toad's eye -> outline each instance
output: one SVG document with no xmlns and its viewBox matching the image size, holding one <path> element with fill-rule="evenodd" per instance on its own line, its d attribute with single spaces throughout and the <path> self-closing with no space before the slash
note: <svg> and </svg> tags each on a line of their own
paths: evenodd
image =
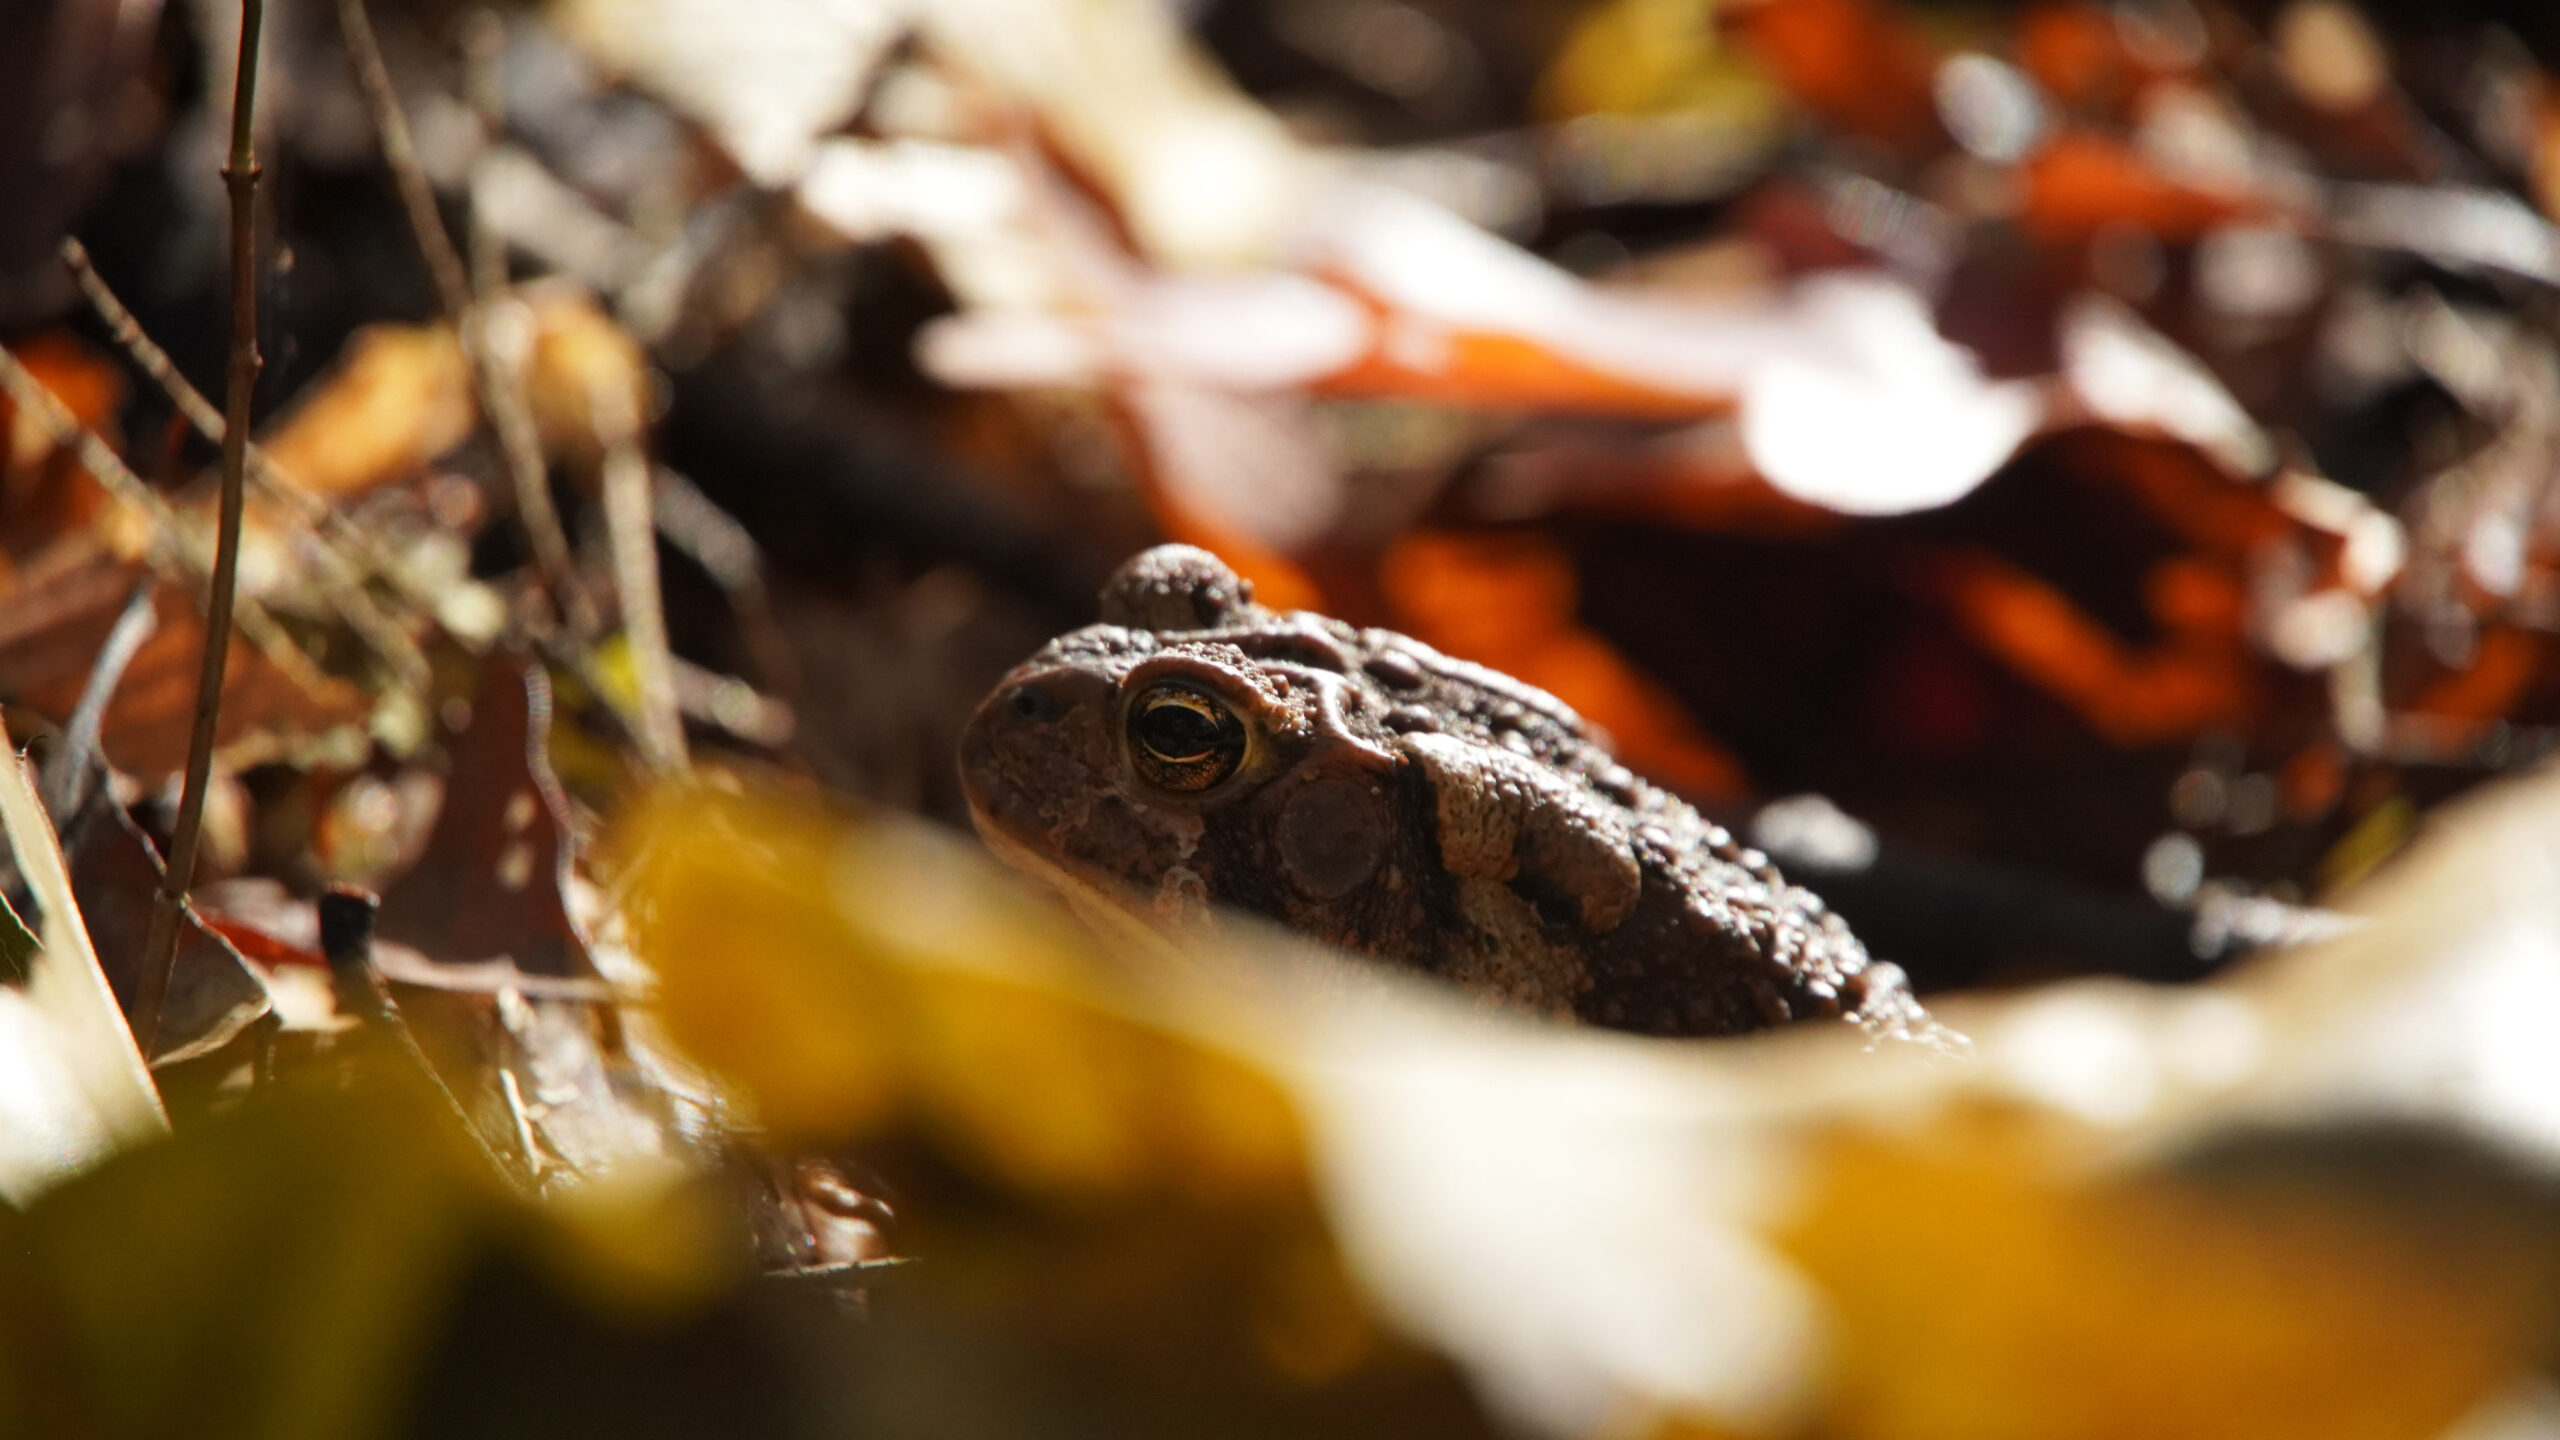
<svg viewBox="0 0 2560 1440">
<path fill-rule="evenodd" d="M 1209 789 L 1235 772 L 1244 757 L 1248 739 L 1242 722 L 1221 702 L 1189 686 L 1166 683 L 1153 686 L 1141 693 L 1129 712 L 1128 727 L 1136 767 L 1147 779 L 1168 789 L 1190 793 Z"/>
</svg>

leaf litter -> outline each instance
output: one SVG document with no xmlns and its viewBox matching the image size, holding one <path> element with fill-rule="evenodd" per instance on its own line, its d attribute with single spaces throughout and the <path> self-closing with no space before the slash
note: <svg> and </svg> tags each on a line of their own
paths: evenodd
<svg viewBox="0 0 2560 1440">
<path fill-rule="evenodd" d="M 1861 0 L 1483 7 L 1289 0 L 1207 6 L 655 0 L 644 23 L 616 8 L 280 12 L 265 60 L 264 330 L 238 622 L 194 894 L 161 1014 L 129 1017 L 202 656 L 222 315 L 209 126 L 237 58 L 230 15 L 150 6 L 119 28 L 17 20 L 68 129 L 0 106 L 0 190 L 42 235 L 0 226 L 0 696 L 41 777 L 11 771 L 0 1051 L 0 1432 L 58 1434 L 718 1433 L 2437 1434 L 2553 1423 L 2549 925 L 2552 712 L 2555 105 L 2547 21 L 2409 23 L 2331 0 L 2258 7 L 2053 0 L 1993 15 Z M 1275 600 L 1398 628 L 1556 692 L 1610 731 L 1626 761 L 1760 835 L 1920 981 L 1972 1050 L 1931 1060 L 1803 1033 L 1680 1047 L 1507 1024 L 1257 932 L 1179 968 L 1087 935 L 952 840 L 951 736 L 996 673 L 1086 613 L 1108 563 L 1158 537 L 1211 544 Z"/>
</svg>

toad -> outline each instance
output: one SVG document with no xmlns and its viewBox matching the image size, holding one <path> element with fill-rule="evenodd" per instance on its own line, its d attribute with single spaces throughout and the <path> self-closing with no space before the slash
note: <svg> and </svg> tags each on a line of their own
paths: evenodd
<svg viewBox="0 0 2560 1440">
<path fill-rule="evenodd" d="M 1603 736 L 1552 695 L 1399 634 L 1255 604 L 1251 586 L 1208 551 L 1169 544 L 1135 556 L 1104 587 L 1099 623 L 1057 638 L 1005 677 L 970 721 L 960 749 L 962 780 L 977 827 L 996 854 L 1059 887 L 1091 918 L 1178 936 L 1225 908 L 1253 913 L 1378 961 L 1441 978 L 1503 1008 L 1662 1036 L 1720 1036 L 1814 1018 L 1854 1023 L 1881 1037 L 1930 1029 L 1897 967 L 1873 960 L 1839 917 L 1718 826 L 1613 760 Z"/>
</svg>

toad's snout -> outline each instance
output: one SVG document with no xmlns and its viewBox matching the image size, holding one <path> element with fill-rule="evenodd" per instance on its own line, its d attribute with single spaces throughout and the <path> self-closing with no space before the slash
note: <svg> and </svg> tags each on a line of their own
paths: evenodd
<svg viewBox="0 0 2560 1440">
<path fill-rule="evenodd" d="M 959 755 L 963 793 L 982 826 L 992 820 L 1027 838 L 1051 829 L 1079 796 L 1090 796 L 1108 784 L 1114 758 L 1109 722 L 1113 689 L 1108 680 L 1085 671 L 1051 666 L 1025 666 L 1008 675 L 978 708 L 964 732 Z"/>
</svg>

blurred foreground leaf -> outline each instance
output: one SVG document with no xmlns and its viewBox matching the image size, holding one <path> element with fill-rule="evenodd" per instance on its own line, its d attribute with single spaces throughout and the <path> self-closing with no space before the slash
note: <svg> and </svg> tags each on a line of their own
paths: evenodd
<svg viewBox="0 0 2560 1440">
<path fill-rule="evenodd" d="M 1131 956 L 1118 971 L 938 836 L 755 800 L 681 791 L 660 797 L 623 838 L 636 867 L 635 937 L 658 970 L 672 1038 L 747 1091 L 779 1133 L 803 1141 L 859 1137 L 923 1182 L 899 1201 L 919 1263 L 883 1293 L 882 1343 L 933 1351 L 920 1378 L 1030 1366 L 1017 1401 L 1065 1373 L 1138 1430 L 1189 1433 L 1247 1414 L 1281 1432 L 1317 1414 L 1379 1422 L 1434 1392 L 1387 1383 L 1426 1374 L 1369 1319 L 1373 1302 L 1468 1363 L 1478 1387 L 1532 1428 L 1565 1434 L 1677 1415 L 1724 1432 L 1858 1437 L 2433 1436 L 2534 1370 L 2560 1311 L 2549 1196 L 2483 1146 L 2433 1130 L 2409 1153 L 2355 1139 L 2309 1147 L 2353 1111 L 2261 1131 L 2235 1105 L 2248 1064 L 2213 1082 L 2223 1096 L 2141 1145 L 2065 1105 L 2026 1043 L 2032 1013 L 1980 1007 L 1982 1058 L 1867 1052 L 1854 1035 L 1805 1031 L 1687 1046 L 1483 1019 L 1449 996 L 1358 972 L 1302 983 L 1284 946 L 1236 937 L 1253 1024 L 1192 1008 L 1186 973 Z M 2196 1034 L 2193 1008 L 2235 1001 L 2120 987 L 2083 996 L 2072 1056 Z"/>
<path fill-rule="evenodd" d="M 679 791 L 658 798 L 626 832 L 639 865 L 636 945 L 661 977 L 664 1021 L 674 1040 L 752 1094 L 761 1120 L 787 1141 L 845 1140 L 911 1122 L 991 1179 L 1058 1196 L 1115 1194 L 1159 1187 L 1205 1194 L 1290 1188 L 1300 1179 L 1300 1134 L 1279 1086 L 1236 1060 L 1108 1007 L 1100 964 L 1055 911 L 1032 904 L 958 844 L 908 824 L 848 824 L 775 802 Z"/>
<path fill-rule="evenodd" d="M 2327 1168 L 2281 1176 L 2282 1183 L 2205 1183 L 2178 1173 L 2075 1179 L 2055 1174 L 2057 1157 L 1992 1126 L 1956 1119 L 1919 1144 L 1870 1140 L 1832 1145 L 1808 1204 L 1789 1221 L 1790 1249 L 1833 1297 L 1840 1327 L 1838 1365 L 1827 1404 L 1831 1433 L 1891 1440 L 2111 1437 L 2413 1437 L 2439 1434 L 2543 1358 L 2559 1295 L 2548 1208 L 2468 1195 L 2459 1147 L 2442 1141 L 2398 1168 L 2396 1187 Z"/>
<path fill-rule="evenodd" d="M 512 1199 L 423 1078 L 394 1064 L 358 1064 L 344 1086 L 313 1074 L 229 1118 L 118 1156 L 51 1192 L 23 1213 L 0 1213 L 0 1306 L 8 1337 L 0 1347 L 0 1435 L 326 1437 L 382 1433 L 411 1399 L 411 1377 L 471 1267 L 508 1252 L 590 1311 L 639 1323 L 702 1300 L 725 1261 L 699 1216 L 656 1185 L 593 1192 L 576 1206 L 539 1210 Z"/>
<path fill-rule="evenodd" d="M 862 1404 L 903 1433 L 1072 1433 L 1177 1435 L 1478 1433 L 1483 1423 L 1450 1367 L 1383 1334 L 1355 1289 L 1307 1185 L 1299 1117 L 1279 1084 L 1244 1062 L 1148 1020 L 1116 994 L 1099 957 L 1059 912 L 1030 903 L 966 846 L 909 824 L 846 820 L 779 801 L 676 789 L 647 803 L 621 834 L 635 868 L 633 940 L 661 978 L 661 1019 L 673 1041 L 745 1091 L 777 1139 L 795 1143 L 867 1141 L 907 1183 L 900 1207 L 915 1264 L 885 1285 L 871 1343 L 888 1362 Z"/>
</svg>

